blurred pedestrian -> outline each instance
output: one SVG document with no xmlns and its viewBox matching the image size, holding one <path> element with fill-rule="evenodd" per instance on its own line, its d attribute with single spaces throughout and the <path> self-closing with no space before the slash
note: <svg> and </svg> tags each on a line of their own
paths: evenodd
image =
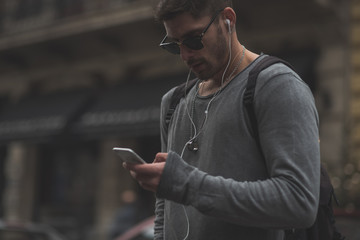
<svg viewBox="0 0 360 240">
<path fill-rule="evenodd" d="M 140 188 L 136 188 L 136 191 L 124 191 L 121 198 L 124 204 L 115 214 L 114 218 L 110 227 L 109 228 L 109 240 L 115 239 L 130 229 L 135 226 L 140 222 L 153 215 L 154 209 L 154 198 L 153 194 Z"/>
</svg>

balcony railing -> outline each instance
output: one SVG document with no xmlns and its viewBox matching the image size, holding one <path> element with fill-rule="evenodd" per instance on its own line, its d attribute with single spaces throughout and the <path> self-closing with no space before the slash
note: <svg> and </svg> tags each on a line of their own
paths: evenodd
<svg viewBox="0 0 360 240">
<path fill-rule="evenodd" d="M 6 48 L 56 37 L 63 36 L 80 32 L 95 30 L 97 29 L 150 17 L 152 14 L 152 8 L 149 0 L 4 0 L 0 2 L 0 50 Z"/>
<path fill-rule="evenodd" d="M 141 2 L 146 3 L 145 1 L 139 0 L 3 0 L 0 4 L 0 38 L 2 34 L 9 34 L 32 30 L 46 26 L 50 26 L 71 18 L 74 19 L 96 14 L 106 14 L 110 11 L 119 11 L 130 6 Z"/>
</svg>

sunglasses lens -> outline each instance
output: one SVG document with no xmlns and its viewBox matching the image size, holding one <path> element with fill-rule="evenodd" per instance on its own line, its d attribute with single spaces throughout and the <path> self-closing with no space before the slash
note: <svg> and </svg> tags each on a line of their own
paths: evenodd
<svg viewBox="0 0 360 240">
<path fill-rule="evenodd" d="M 173 54 L 180 54 L 180 49 L 178 45 L 179 44 L 173 43 L 166 43 L 159 45 L 164 49 Z"/>
<path fill-rule="evenodd" d="M 194 50 L 199 50 L 203 48 L 204 47 L 201 40 L 201 37 L 195 37 L 186 39 L 181 43 L 184 45 L 188 48 Z M 178 43 L 174 42 L 171 42 L 167 43 L 161 43 L 160 46 L 161 47 L 169 52 L 173 54 L 180 54 L 180 48 Z"/>
<path fill-rule="evenodd" d="M 203 48 L 204 47 L 203 45 L 200 37 L 193 37 L 195 38 L 186 39 L 183 41 L 183 45 L 184 45 L 189 48 L 193 50 L 199 50 Z"/>
</svg>

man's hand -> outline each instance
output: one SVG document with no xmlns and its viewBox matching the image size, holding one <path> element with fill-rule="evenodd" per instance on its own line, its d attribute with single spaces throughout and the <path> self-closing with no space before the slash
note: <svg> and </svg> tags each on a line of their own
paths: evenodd
<svg viewBox="0 0 360 240">
<path fill-rule="evenodd" d="M 166 153 L 158 153 L 155 158 L 154 162 L 151 164 L 139 164 L 123 163 L 123 167 L 128 170 L 129 170 L 132 177 L 139 182 L 140 186 L 141 186 L 145 189 L 154 192 L 156 192 L 163 172 L 166 160 L 168 154 Z"/>
</svg>

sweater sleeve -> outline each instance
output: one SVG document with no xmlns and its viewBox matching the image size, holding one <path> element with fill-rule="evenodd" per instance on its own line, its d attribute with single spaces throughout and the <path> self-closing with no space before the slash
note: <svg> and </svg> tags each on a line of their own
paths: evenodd
<svg viewBox="0 0 360 240">
<path fill-rule="evenodd" d="M 269 228 L 305 228 L 312 225 L 316 216 L 319 197 L 320 165 L 320 153 L 318 139 L 318 118 L 312 94 L 306 85 L 293 73 L 275 75 L 267 82 L 258 81 L 255 102 L 255 110 L 258 122 L 261 147 L 264 155 L 269 177 L 264 180 L 241 182 L 219 176 L 212 176 L 188 164 L 176 153 L 170 151 L 156 196 L 186 205 L 190 205 L 206 215 L 245 226 Z"/>
</svg>

